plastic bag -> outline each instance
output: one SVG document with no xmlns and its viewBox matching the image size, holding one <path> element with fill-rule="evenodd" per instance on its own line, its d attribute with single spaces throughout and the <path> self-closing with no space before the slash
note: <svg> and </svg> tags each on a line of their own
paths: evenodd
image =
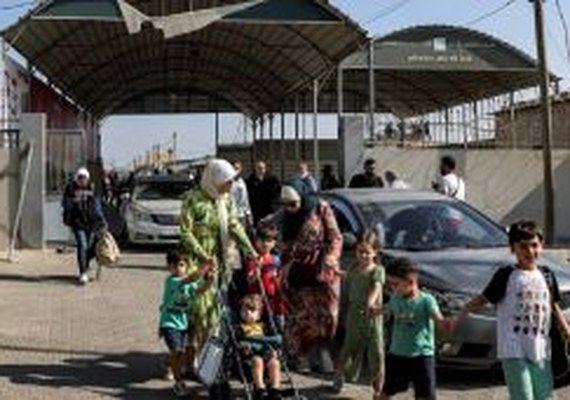
<svg viewBox="0 0 570 400">
<path fill-rule="evenodd" d="M 97 263 L 100 265 L 114 265 L 118 263 L 120 256 L 120 250 L 113 236 L 108 230 L 104 230 L 98 237 L 95 250 Z"/>
<path fill-rule="evenodd" d="M 224 357 L 224 346 L 222 341 L 218 338 L 210 338 L 203 347 L 198 359 L 198 363 L 197 376 L 206 386 L 210 387 L 215 384 L 221 371 Z"/>
</svg>

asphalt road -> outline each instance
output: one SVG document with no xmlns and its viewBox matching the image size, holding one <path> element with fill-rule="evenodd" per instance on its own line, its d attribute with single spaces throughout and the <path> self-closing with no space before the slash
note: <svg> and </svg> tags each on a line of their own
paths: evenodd
<svg viewBox="0 0 570 400">
<path fill-rule="evenodd" d="M 166 276 L 163 266 L 163 255 L 159 250 L 151 253 L 133 252 L 125 254 L 120 266 L 103 270 L 101 280 L 82 287 L 76 286 L 74 254 L 70 253 L 58 254 L 52 250 L 41 252 L 25 252 L 18 255 L 19 261 L 11 264 L 0 262 L 0 399 L 62 399 L 166 399 L 173 398 L 169 383 L 161 379 L 161 368 L 166 350 L 156 335 L 157 316 L 163 281 Z M 479 400 L 506 399 L 506 390 L 498 376 L 489 372 L 463 373 L 440 371 L 438 386 L 438 398 L 444 400 L 460 399 Z M 348 385 L 341 396 L 332 396 L 327 376 L 295 375 L 294 380 L 302 393 L 311 399 L 371 399 L 371 391 L 364 385 Z M 570 399 L 570 386 L 556 390 L 558 399 Z M 206 398 L 204 390 L 196 386 L 191 399 Z M 241 398 L 240 384 L 235 383 L 234 398 Z M 412 393 L 396 396 L 396 400 L 413 399 Z"/>
</svg>

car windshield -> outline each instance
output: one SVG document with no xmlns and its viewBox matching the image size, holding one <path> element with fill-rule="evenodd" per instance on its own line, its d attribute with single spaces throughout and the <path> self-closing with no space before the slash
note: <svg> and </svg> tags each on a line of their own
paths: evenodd
<svg viewBox="0 0 570 400">
<path fill-rule="evenodd" d="M 430 251 L 451 248 L 479 248 L 508 246 L 508 237 L 505 231 L 486 217 L 463 203 L 443 200 L 439 201 L 416 201 L 383 203 L 379 202 L 358 204 L 365 220 L 370 222 L 372 227 L 379 229 L 384 236 L 384 246 L 388 249 L 416 251 Z"/>
<path fill-rule="evenodd" d="M 182 200 L 186 192 L 192 188 L 191 182 L 153 182 L 151 183 L 144 183 L 137 186 L 134 191 L 134 199 L 139 200 L 147 201 L 150 200 Z"/>
</svg>

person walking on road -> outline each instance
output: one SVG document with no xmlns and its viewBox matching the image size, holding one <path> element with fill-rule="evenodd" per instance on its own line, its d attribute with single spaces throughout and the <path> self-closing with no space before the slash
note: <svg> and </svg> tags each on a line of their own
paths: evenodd
<svg viewBox="0 0 570 400">
<path fill-rule="evenodd" d="M 187 264 L 180 251 L 174 250 L 168 253 L 166 258 L 169 275 L 165 282 L 160 310 L 159 329 L 159 337 L 163 339 L 169 350 L 168 364 L 169 370 L 175 382 L 173 389 L 177 396 L 182 397 L 189 395 L 183 379 L 184 353 L 186 349 L 187 335 L 194 321 L 189 321 L 187 312 L 189 305 L 205 291 L 211 283 L 212 278 L 211 265 L 200 269 L 192 276 L 186 276 Z"/>
<path fill-rule="evenodd" d="M 409 386 L 413 383 L 415 399 L 435 400 L 437 396 L 436 391 L 436 344 L 435 340 L 436 326 L 440 332 L 449 333 L 453 327 L 453 321 L 443 317 L 436 299 L 432 295 L 421 288 L 419 280 L 419 271 L 417 266 L 407 259 L 396 259 L 391 262 L 391 284 L 393 288 L 393 293 L 388 303 L 376 312 L 371 307 L 369 315 L 379 315 L 383 314 L 393 319 L 390 348 L 385 363 L 385 381 L 381 393 L 376 392 L 373 400 L 389 400 L 399 393 L 408 391 Z"/>
<path fill-rule="evenodd" d="M 516 258 L 516 263 L 497 270 L 481 294 L 469 301 L 457 318 L 455 326 L 460 325 L 470 313 L 474 313 L 491 303 L 496 307 L 497 319 L 496 335 L 497 339 L 497 357 L 501 361 L 510 399 L 517 400 L 553 400 L 553 373 L 563 371 L 566 376 L 568 369 L 568 361 L 566 356 L 567 344 L 570 339 L 570 327 L 561 309 L 562 298 L 555 275 L 548 267 L 539 265 L 539 261 L 544 245 L 544 236 L 537 224 L 532 221 L 519 221 L 511 226 L 508 233 L 510 247 Z M 561 365 L 557 368 L 555 360 Z"/>
<path fill-rule="evenodd" d="M 432 188 L 436 191 L 453 198 L 463 201 L 466 199 L 466 186 L 464 180 L 456 174 L 456 160 L 451 156 L 445 156 L 441 158 L 440 167 L 440 173 L 441 175 L 436 181 L 432 182 Z"/>
<path fill-rule="evenodd" d="M 360 174 L 353 176 L 348 187 L 353 188 L 373 188 L 377 187 L 380 188 L 384 187 L 384 183 L 381 177 L 377 175 L 376 170 L 376 161 L 373 159 L 367 159 L 364 164 L 364 172 Z"/>
<path fill-rule="evenodd" d="M 333 211 L 328 203 L 319 200 L 301 179 L 296 179 L 282 188 L 281 196 L 282 208 L 278 211 L 260 222 L 260 229 L 276 229 L 281 240 L 280 247 L 282 254 L 282 278 L 287 300 L 290 306 L 286 318 L 284 339 L 286 350 L 293 359 L 303 355 L 318 354 L 320 359 L 318 363 L 313 363 L 315 368 L 323 369 L 328 361 L 325 347 L 335 336 L 338 320 L 340 293 L 340 269 L 339 264 L 342 248 L 342 237 Z"/>
<path fill-rule="evenodd" d="M 246 182 L 253 216 L 254 224 L 256 224 L 263 218 L 271 214 L 275 211 L 275 206 L 278 201 L 280 186 L 279 180 L 267 171 L 266 162 L 260 161 L 256 163 L 254 173 L 248 178 Z"/>
<path fill-rule="evenodd" d="M 102 210 L 101 201 L 94 191 L 94 187 L 90 181 L 90 172 L 85 168 L 80 168 L 76 173 L 73 181 L 69 183 L 65 189 L 62 203 L 64 224 L 68 226 L 72 231 L 76 242 L 79 273 L 78 282 L 83 285 L 89 281 L 88 273 L 90 261 L 95 257 L 95 245 L 96 233 L 105 228 L 107 226 Z"/>
<path fill-rule="evenodd" d="M 195 356 L 209 337 L 220 326 L 221 308 L 217 301 L 216 293 L 218 289 L 225 295 L 232 276 L 232 268 L 240 254 L 229 250 L 238 245 L 245 255 L 257 258 L 257 254 L 237 216 L 237 210 L 229 192 L 238 173 L 228 161 L 220 159 L 213 159 L 207 164 L 202 177 L 200 188 L 190 191 L 183 203 L 181 211 L 181 248 L 188 261 L 188 275 L 194 274 L 198 269 L 208 265 L 214 268 L 214 277 L 212 286 L 194 302 L 190 310 L 189 320 L 195 321 L 189 342 L 188 361 L 193 365 Z"/>
<path fill-rule="evenodd" d="M 379 264 L 377 259 L 381 250 L 377 235 L 371 231 L 365 231 L 356 243 L 355 250 L 357 262 L 349 271 L 345 280 L 345 286 L 348 290 L 348 303 L 346 315 L 346 329 L 344 341 L 338 361 L 334 385 L 335 392 L 340 393 L 342 389 L 345 377 L 351 382 L 357 381 L 362 367 L 366 362 L 374 391 L 378 396 L 381 390 L 384 376 L 384 355 L 383 322 L 382 315 L 371 315 L 370 310 L 376 307 L 381 307 L 383 303 L 382 293 L 385 282 L 385 271 L 383 266 Z"/>
</svg>

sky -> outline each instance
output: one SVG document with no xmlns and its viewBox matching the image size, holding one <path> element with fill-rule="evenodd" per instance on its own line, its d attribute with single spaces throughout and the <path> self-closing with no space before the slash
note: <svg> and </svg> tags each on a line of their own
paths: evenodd
<svg viewBox="0 0 570 400">
<path fill-rule="evenodd" d="M 527 0 L 330 0 L 333 4 L 363 26 L 371 36 L 381 36 L 405 27 L 422 24 L 443 24 L 464 26 L 490 34 L 511 44 L 532 56 L 536 56 L 533 5 Z M 103 147 L 103 157 L 108 165 L 125 166 L 154 145 L 171 146 L 173 133 L 177 132 L 179 153 L 184 157 L 194 157 L 212 153 L 214 149 L 214 117 L 210 115 L 146 115 L 148 116 L 108 117 L 102 123 Z M 550 70 L 562 78 L 562 89 L 570 89 L 570 49 L 565 48 L 565 36 L 556 6 L 558 1 L 566 18 L 570 24 L 570 0 L 548 0 L 545 4 L 547 52 Z M 221 132 L 222 142 L 244 141 L 243 119 L 236 116 L 226 116 L 221 119 Z M 23 0 L 0 0 L 0 29 L 15 22 L 30 6 L 7 10 L 6 7 L 23 3 Z M 320 120 L 320 130 L 327 136 L 334 134 L 330 120 L 325 117 Z M 491 12 L 508 3 L 507 7 L 496 13 Z"/>
</svg>

